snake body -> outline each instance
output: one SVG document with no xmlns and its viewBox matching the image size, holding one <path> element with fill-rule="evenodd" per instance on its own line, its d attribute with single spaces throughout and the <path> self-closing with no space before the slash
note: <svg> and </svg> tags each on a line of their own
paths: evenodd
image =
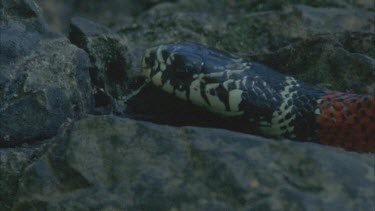
<svg viewBox="0 0 375 211">
<path fill-rule="evenodd" d="M 179 42 L 154 47 L 146 50 L 142 63 L 144 77 L 155 86 L 183 100 L 188 101 L 197 106 L 204 107 L 209 111 L 223 116 L 243 118 L 254 132 L 267 136 L 305 141 L 311 141 L 323 144 L 337 146 L 350 150 L 365 152 L 375 152 L 375 96 L 344 93 L 335 91 L 331 91 L 307 84 L 292 77 L 283 75 L 264 65 L 254 62 L 193 42 Z"/>
</svg>

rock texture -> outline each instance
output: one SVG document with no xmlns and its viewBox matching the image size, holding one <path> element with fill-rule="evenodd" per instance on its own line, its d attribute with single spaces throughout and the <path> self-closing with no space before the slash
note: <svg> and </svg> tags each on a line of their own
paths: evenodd
<svg viewBox="0 0 375 211">
<path fill-rule="evenodd" d="M 83 18 L 76 17 L 71 19 L 71 28 L 69 34 L 69 38 L 72 42 L 74 44 L 88 52 L 91 61 L 90 74 L 91 81 L 94 88 L 95 109 L 101 113 L 120 112 L 124 110 L 120 107 L 124 107 L 122 98 L 130 89 L 134 88 L 134 84 L 137 84 L 136 79 L 132 76 L 134 75 L 131 68 L 133 63 L 138 63 L 138 60 L 132 61 L 131 59 L 126 45 L 123 39 L 122 39 L 112 31 L 104 26 L 98 24 Z"/>
<path fill-rule="evenodd" d="M 56 31 L 67 33 L 69 32 L 69 21 L 71 16 L 81 16 L 88 17 L 89 19 L 99 23 L 111 26 L 116 25 L 121 22 L 126 18 L 127 23 L 131 21 L 132 17 L 136 16 L 155 5 L 167 1 L 176 1 L 174 0 L 143 0 L 139 1 L 129 0 L 98 0 L 92 1 L 70 0 L 35 0 L 44 9 L 46 18 L 51 24 L 53 29 Z"/>
<path fill-rule="evenodd" d="M 292 144 L 288 141 L 277 142 L 249 135 L 214 129 L 187 127 L 178 128 L 158 125 L 110 116 L 91 116 L 73 124 L 54 140 L 55 144 L 40 158 L 27 167 L 19 181 L 17 199 L 13 206 L 17 210 L 78 210 L 82 209 L 97 210 L 252 210 L 372 210 L 374 194 L 373 187 L 375 181 L 374 162 L 371 155 L 351 153 L 334 148 L 311 144 L 296 143 Z"/>
<path fill-rule="evenodd" d="M 19 148 L 0 148 L 0 210 L 11 210 L 13 206 L 12 205 L 16 200 L 18 188 L 17 188 L 20 177 L 24 174 L 24 170 L 28 165 L 32 163 L 46 152 L 51 143 L 51 141 L 43 140 L 43 142 L 38 143 L 31 146 Z"/>
<path fill-rule="evenodd" d="M 50 32 L 48 27 L 43 20 L 40 14 L 40 8 L 32 1 L 23 1 L 4 1 L 1 16 L 2 21 L 0 28 L 1 37 L 0 42 L 0 71 L 0 146 L 7 146 L 25 142 L 30 142 L 54 136 L 61 124 L 69 119 L 73 119 L 91 110 L 91 89 L 88 69 L 89 63 L 87 53 L 73 45 L 63 36 Z"/>
</svg>

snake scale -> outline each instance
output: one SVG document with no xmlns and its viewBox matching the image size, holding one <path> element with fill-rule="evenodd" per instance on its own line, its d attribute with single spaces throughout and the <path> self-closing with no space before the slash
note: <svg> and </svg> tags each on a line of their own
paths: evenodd
<svg viewBox="0 0 375 211">
<path fill-rule="evenodd" d="M 296 140 L 317 142 L 323 144 L 341 147 L 345 149 L 363 152 L 375 152 L 375 96 L 344 93 L 336 91 L 325 90 L 319 87 L 307 84 L 292 77 L 284 75 L 264 65 L 244 59 L 216 49 L 210 48 L 194 42 L 180 42 L 157 46 L 146 50 L 142 61 L 143 73 L 147 81 L 162 90 L 183 100 L 188 101 L 197 106 L 203 107 L 210 112 L 223 116 L 234 117 L 240 116 L 246 120 L 249 127 L 254 128 L 254 132 L 266 136 Z"/>
</svg>

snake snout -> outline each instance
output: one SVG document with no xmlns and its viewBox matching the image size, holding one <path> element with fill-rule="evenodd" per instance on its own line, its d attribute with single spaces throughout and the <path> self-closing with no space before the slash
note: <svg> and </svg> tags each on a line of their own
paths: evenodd
<svg viewBox="0 0 375 211">
<path fill-rule="evenodd" d="M 151 79 L 156 76 L 157 78 L 158 76 L 163 75 L 167 72 L 173 71 L 174 67 L 174 65 L 172 61 L 174 60 L 173 49 L 171 48 L 167 45 L 162 45 L 157 47 L 151 48 L 146 50 L 142 62 L 143 74 L 147 79 Z"/>
<path fill-rule="evenodd" d="M 158 66 L 156 58 L 156 48 L 151 48 L 146 50 L 142 60 L 142 72 L 144 76 L 145 76 L 147 80 L 150 80 L 151 78 L 155 73 L 155 71 L 157 71 Z"/>
</svg>

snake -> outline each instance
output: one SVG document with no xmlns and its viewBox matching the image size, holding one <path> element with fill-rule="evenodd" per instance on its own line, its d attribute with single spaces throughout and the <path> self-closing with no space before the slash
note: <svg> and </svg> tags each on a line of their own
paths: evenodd
<svg viewBox="0 0 375 211">
<path fill-rule="evenodd" d="M 142 61 L 142 73 L 146 80 L 157 88 L 181 100 L 189 102 L 194 106 L 198 106 L 212 113 L 225 117 L 239 117 L 245 120 L 243 124 L 251 129 L 252 133 L 274 138 L 314 142 L 321 144 L 340 147 L 346 150 L 362 152 L 375 152 L 375 95 L 369 94 L 356 94 L 330 90 L 306 83 L 290 76 L 285 75 L 263 64 L 245 59 L 230 53 L 190 41 L 164 44 L 152 47 L 145 51 Z"/>
</svg>

